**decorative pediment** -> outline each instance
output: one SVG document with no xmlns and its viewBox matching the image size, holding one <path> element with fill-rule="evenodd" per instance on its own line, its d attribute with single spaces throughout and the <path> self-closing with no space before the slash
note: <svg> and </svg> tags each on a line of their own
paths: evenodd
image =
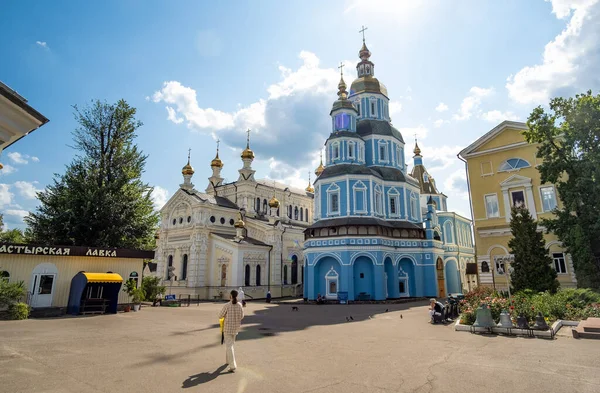
<svg viewBox="0 0 600 393">
<path fill-rule="evenodd" d="M 338 278 L 339 276 L 339 275 L 336 270 L 332 266 L 328 272 L 325 276 L 327 278 Z"/>
<path fill-rule="evenodd" d="M 509 177 L 500 183 L 500 185 L 503 189 L 518 186 L 531 186 L 532 182 L 531 178 L 526 177 L 516 174 L 514 174 Z"/>
</svg>

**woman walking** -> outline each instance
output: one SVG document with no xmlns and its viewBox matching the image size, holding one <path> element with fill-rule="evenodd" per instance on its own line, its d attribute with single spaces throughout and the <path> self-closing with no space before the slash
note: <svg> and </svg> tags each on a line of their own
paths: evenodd
<svg viewBox="0 0 600 393">
<path fill-rule="evenodd" d="M 229 366 L 229 372 L 235 372 L 237 367 L 234 352 L 234 347 L 235 339 L 240 329 L 242 319 L 244 318 L 244 314 L 242 306 L 237 300 L 238 294 L 237 290 L 232 290 L 230 294 L 230 302 L 223 307 L 219 315 L 219 319 L 224 317 L 224 334 L 226 349 L 226 362 Z"/>
</svg>

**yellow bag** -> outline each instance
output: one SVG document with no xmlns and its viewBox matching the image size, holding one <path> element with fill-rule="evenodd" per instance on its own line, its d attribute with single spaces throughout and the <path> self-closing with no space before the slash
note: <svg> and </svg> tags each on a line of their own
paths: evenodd
<svg viewBox="0 0 600 393">
<path fill-rule="evenodd" d="M 219 320 L 220 328 L 220 332 L 223 333 L 224 331 L 224 318 L 220 318 Z"/>
</svg>

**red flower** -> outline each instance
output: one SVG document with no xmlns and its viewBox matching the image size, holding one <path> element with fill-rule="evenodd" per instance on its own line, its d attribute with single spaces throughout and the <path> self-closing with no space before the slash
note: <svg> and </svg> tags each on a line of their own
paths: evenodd
<svg viewBox="0 0 600 393">
<path fill-rule="evenodd" d="M 534 310 L 535 310 L 534 306 L 532 306 L 531 309 Z"/>
<path fill-rule="evenodd" d="M 510 310 L 514 310 L 515 307 L 514 306 L 510 306 Z"/>
</svg>

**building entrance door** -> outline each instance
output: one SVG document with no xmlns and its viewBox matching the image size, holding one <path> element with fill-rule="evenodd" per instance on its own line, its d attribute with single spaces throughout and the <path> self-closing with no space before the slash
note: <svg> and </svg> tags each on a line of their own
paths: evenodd
<svg viewBox="0 0 600 393">
<path fill-rule="evenodd" d="M 442 259 L 438 257 L 436 264 L 436 268 L 438 287 L 438 297 L 439 299 L 447 297 L 446 296 L 445 289 L 444 268 L 444 264 Z"/>
<path fill-rule="evenodd" d="M 32 277 L 32 289 L 31 306 L 35 308 L 51 307 L 55 284 L 56 274 L 48 273 L 34 273 Z"/>
</svg>

